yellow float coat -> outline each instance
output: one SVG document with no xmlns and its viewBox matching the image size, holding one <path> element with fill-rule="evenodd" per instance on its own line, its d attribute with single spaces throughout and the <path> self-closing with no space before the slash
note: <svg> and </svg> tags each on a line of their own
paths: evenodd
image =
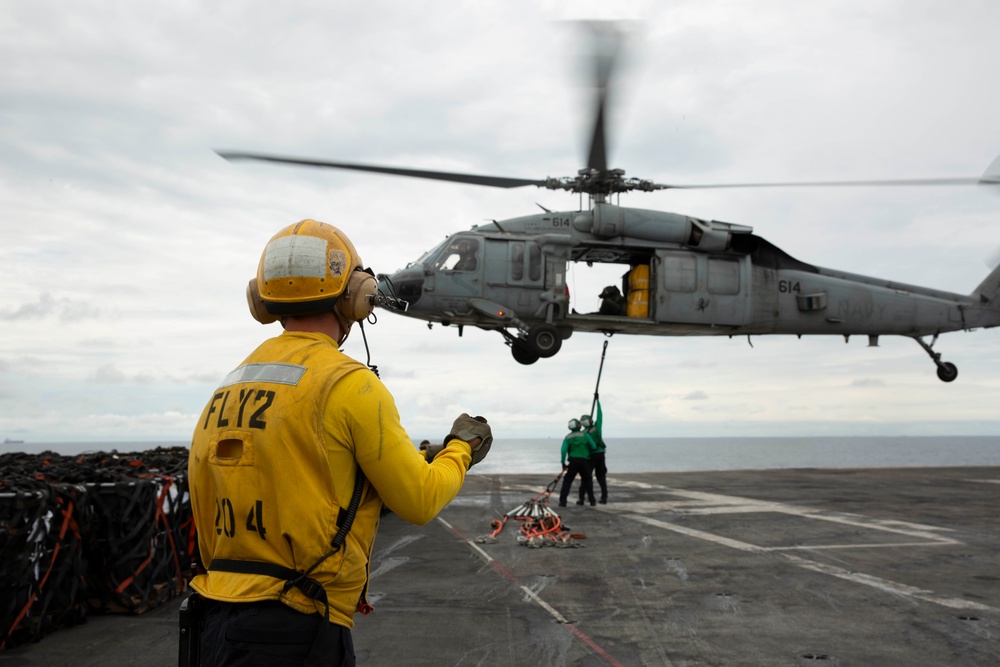
<svg viewBox="0 0 1000 667">
<path fill-rule="evenodd" d="M 284 580 L 262 575 L 211 570 L 213 558 L 272 563 L 304 573 L 330 551 L 340 516 L 350 502 L 359 465 L 367 480 L 354 523 L 341 550 L 318 565 L 309 576 L 324 586 L 329 602 L 329 621 L 350 628 L 367 588 L 368 566 L 382 503 L 406 521 L 422 525 L 431 520 L 459 492 L 471 460 L 471 446 L 453 439 L 431 464 L 426 463 L 401 425 L 394 399 L 376 375 L 338 350 L 335 340 L 320 333 L 285 332 L 264 342 L 226 379 L 205 407 L 193 435 L 188 469 L 191 500 L 202 563 L 209 571 L 195 577 L 190 586 L 208 598 L 236 603 L 277 599 L 303 613 L 323 613 L 323 605 L 294 588 L 283 594 Z"/>
</svg>

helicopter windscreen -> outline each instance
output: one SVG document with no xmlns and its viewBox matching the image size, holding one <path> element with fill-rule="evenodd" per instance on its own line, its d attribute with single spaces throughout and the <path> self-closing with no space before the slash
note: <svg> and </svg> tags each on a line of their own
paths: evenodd
<svg viewBox="0 0 1000 667">
<path fill-rule="evenodd" d="M 465 236 L 455 237 L 448 245 L 446 249 L 439 255 L 434 263 L 434 269 L 448 271 L 475 271 L 478 267 L 478 256 L 480 243 L 478 239 Z"/>
<path fill-rule="evenodd" d="M 445 245 L 449 243 L 450 239 L 445 239 L 433 248 L 424 253 L 414 262 L 407 264 L 407 267 L 415 265 L 429 265 Z"/>
</svg>

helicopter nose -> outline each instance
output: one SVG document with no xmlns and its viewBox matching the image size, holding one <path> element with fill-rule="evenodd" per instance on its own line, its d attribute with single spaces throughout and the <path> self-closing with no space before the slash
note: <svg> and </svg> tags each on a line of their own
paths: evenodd
<svg viewBox="0 0 1000 667">
<path fill-rule="evenodd" d="M 423 291 L 424 278 L 422 270 L 413 271 L 413 266 L 390 275 L 380 274 L 377 277 L 379 293 L 394 296 L 412 306 L 420 299 Z"/>
</svg>

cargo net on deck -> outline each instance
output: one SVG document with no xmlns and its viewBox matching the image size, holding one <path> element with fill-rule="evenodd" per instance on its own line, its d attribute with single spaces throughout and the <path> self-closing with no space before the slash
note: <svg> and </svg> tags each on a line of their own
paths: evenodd
<svg viewBox="0 0 1000 667">
<path fill-rule="evenodd" d="M 64 456 L 49 452 L 38 454 L 8 453 L 0 456 L 0 649 L 39 639 L 58 628 L 83 622 L 88 613 L 142 613 L 182 593 L 192 573 L 196 544 L 187 486 L 187 447 L 174 447 L 134 453 L 88 453 L 77 456 Z"/>
<path fill-rule="evenodd" d="M 549 499 L 563 475 L 561 471 L 554 480 L 540 493 L 507 513 L 500 519 L 494 519 L 491 523 L 492 532 L 477 538 L 476 542 L 483 544 L 496 543 L 498 535 L 502 532 L 509 518 L 520 522 L 520 531 L 517 540 L 520 545 L 536 548 L 551 546 L 568 548 L 585 546 L 578 541 L 587 537 L 583 533 L 572 533 L 556 512 L 549 507 Z"/>
</svg>

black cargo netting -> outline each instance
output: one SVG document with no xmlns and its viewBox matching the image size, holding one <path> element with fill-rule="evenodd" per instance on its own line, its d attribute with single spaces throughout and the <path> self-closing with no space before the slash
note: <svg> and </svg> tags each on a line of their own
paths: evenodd
<svg viewBox="0 0 1000 667">
<path fill-rule="evenodd" d="M 187 448 L 176 447 L 129 453 L 101 452 L 72 456 L 14 453 L 0 454 L 0 649 L 28 641 L 36 641 L 55 629 L 84 621 L 88 613 L 121 613 L 140 614 L 182 593 L 192 573 L 196 542 L 187 486 Z"/>
</svg>

